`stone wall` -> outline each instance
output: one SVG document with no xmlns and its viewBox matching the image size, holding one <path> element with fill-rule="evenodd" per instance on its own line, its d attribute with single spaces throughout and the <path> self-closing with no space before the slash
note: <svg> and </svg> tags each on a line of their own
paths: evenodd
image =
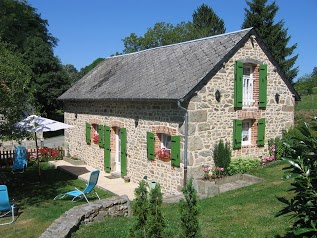
<svg viewBox="0 0 317 238">
<path fill-rule="evenodd" d="M 202 176 L 202 165 L 213 165 L 212 159 L 213 155 L 213 147 L 221 139 L 232 144 L 233 136 L 233 119 L 253 119 L 256 121 L 260 118 L 265 118 L 266 122 L 265 135 L 265 147 L 258 147 L 254 139 L 252 144 L 233 151 L 232 157 L 245 157 L 258 158 L 268 155 L 268 150 L 267 143 L 270 138 L 274 138 L 282 135 L 282 131 L 293 126 L 294 120 L 294 110 L 295 102 L 292 94 L 278 73 L 275 67 L 262 50 L 255 40 L 249 39 L 243 47 L 238 50 L 236 54 L 223 65 L 223 66 L 197 94 L 190 102 L 188 106 L 189 118 L 189 165 L 192 166 L 189 170 L 189 176 L 197 177 Z M 259 109 L 256 101 L 254 106 L 235 111 L 234 104 L 234 66 L 236 60 L 247 62 L 257 62 L 257 64 L 267 64 L 267 105 L 266 109 Z M 218 103 L 215 98 L 215 93 L 218 89 L 221 94 L 221 99 Z M 280 96 L 279 104 L 275 100 L 275 96 L 277 92 Z M 253 132 L 257 129 L 257 124 L 256 127 L 252 128 Z M 259 84 L 256 81 L 254 87 Z M 259 93 L 255 91 L 254 96 Z"/>
<path fill-rule="evenodd" d="M 115 127 L 126 128 L 127 132 L 127 174 L 131 179 L 132 182 L 139 182 L 146 174 L 149 179 L 157 181 L 161 184 L 163 192 L 175 193 L 179 191 L 182 183 L 183 175 L 183 164 L 178 168 L 172 167 L 170 161 L 166 162 L 159 160 L 149 161 L 147 158 L 147 132 L 161 132 L 158 128 L 170 128 L 170 132 L 177 135 L 183 135 L 179 128 L 183 126 L 183 112 L 177 106 L 176 102 L 94 102 L 73 102 L 65 104 L 65 121 L 67 124 L 74 125 L 74 128 L 65 131 L 65 141 L 69 146 L 69 152 L 71 156 L 80 158 L 90 165 L 104 171 L 104 149 L 93 143 L 90 145 L 86 144 L 85 135 L 85 123 L 97 123 L 109 126 L 113 132 Z M 111 151 L 114 157 L 116 148 L 112 146 Z M 112 172 L 115 172 L 115 166 L 112 165 Z M 115 134 L 111 133 L 112 141 Z"/>
<path fill-rule="evenodd" d="M 267 142 L 269 138 L 274 138 L 281 135 L 283 130 L 293 126 L 294 110 L 294 97 L 276 70 L 274 65 L 264 53 L 255 40 L 250 39 L 244 46 L 237 51 L 235 55 L 226 62 L 221 69 L 212 76 L 205 86 L 203 86 L 189 102 L 187 107 L 189 116 L 188 147 L 188 176 L 203 177 L 202 165 L 213 165 L 213 147 L 221 139 L 232 144 L 233 132 L 233 120 L 250 118 L 255 121 L 253 131 L 258 127 L 256 123 L 259 118 L 265 118 L 266 122 L 265 141 L 265 147 L 259 147 L 254 143 L 232 152 L 233 157 L 250 157 L 257 158 L 268 155 Z M 80 158 L 93 167 L 104 170 L 103 150 L 97 144 L 87 145 L 85 139 L 85 123 L 100 123 L 112 127 L 112 137 L 116 127 L 127 128 L 127 175 L 131 177 L 131 181 L 138 182 L 146 175 L 151 179 L 155 180 L 161 184 L 164 193 L 178 193 L 183 183 L 183 151 L 184 145 L 181 139 L 181 168 L 172 168 L 171 163 L 158 160 L 151 161 L 147 160 L 147 146 L 146 135 L 148 131 L 155 133 L 162 128 L 184 139 L 184 112 L 178 108 L 176 102 L 131 101 L 87 102 L 74 101 L 65 103 L 65 122 L 75 127 L 65 132 L 65 142 L 69 144 L 69 151 L 72 156 Z M 237 60 L 254 63 L 257 69 L 259 64 L 266 64 L 268 69 L 267 100 L 267 106 L 265 110 L 257 108 L 257 101 L 252 107 L 235 110 L 234 105 L 234 65 Z M 218 89 L 221 94 L 220 102 L 216 101 L 215 93 Z M 278 104 L 274 97 L 277 92 L 281 96 Z M 112 154 L 117 149 L 112 145 Z M 255 96 L 259 93 L 255 91 Z"/>
<path fill-rule="evenodd" d="M 54 221 L 48 228 L 39 238 L 62 238 L 71 237 L 71 234 L 77 230 L 81 224 L 85 224 L 96 221 L 101 220 L 106 216 L 130 216 L 130 202 L 127 196 L 122 196 L 120 197 L 113 197 L 108 199 L 100 200 L 96 202 L 82 205 L 74 207 L 68 211 L 64 213 L 61 217 Z"/>
</svg>

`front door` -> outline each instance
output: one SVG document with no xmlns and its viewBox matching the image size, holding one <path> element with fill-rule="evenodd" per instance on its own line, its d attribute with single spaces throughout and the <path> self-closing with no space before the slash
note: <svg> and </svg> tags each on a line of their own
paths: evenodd
<svg viewBox="0 0 317 238">
<path fill-rule="evenodd" d="M 120 128 L 118 127 L 116 127 L 116 132 L 115 136 L 116 140 L 116 151 L 115 155 L 116 169 L 116 173 L 121 173 L 121 147 L 120 132 Z"/>
</svg>

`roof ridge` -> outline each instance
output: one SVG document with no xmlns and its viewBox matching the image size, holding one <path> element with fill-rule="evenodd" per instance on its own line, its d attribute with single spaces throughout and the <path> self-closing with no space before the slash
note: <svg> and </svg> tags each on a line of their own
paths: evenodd
<svg viewBox="0 0 317 238">
<path fill-rule="evenodd" d="M 103 59 L 105 59 L 116 58 L 130 55 L 137 54 L 153 50 L 158 50 L 156 49 L 171 47 L 177 45 L 187 44 L 200 41 L 209 39 L 214 38 L 221 37 L 226 35 L 235 34 L 239 32 L 245 31 L 249 31 L 253 29 L 253 27 L 249 27 L 251 28 L 247 28 L 231 32 L 224 33 L 222 34 L 205 37 L 192 40 L 177 43 L 161 46 L 155 47 L 143 50 L 130 53 L 120 55 L 110 56 Z"/>
</svg>

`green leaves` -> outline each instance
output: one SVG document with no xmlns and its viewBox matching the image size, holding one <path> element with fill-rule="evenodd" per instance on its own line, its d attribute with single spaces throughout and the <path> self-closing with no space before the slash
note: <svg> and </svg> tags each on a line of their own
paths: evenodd
<svg viewBox="0 0 317 238">
<path fill-rule="evenodd" d="M 286 172 L 285 178 L 291 178 L 294 180 L 291 184 L 293 188 L 289 191 L 293 191 L 294 197 L 289 200 L 282 198 L 278 198 L 278 200 L 286 205 L 277 215 L 278 216 L 289 214 L 296 219 L 290 232 L 291 232 L 293 236 L 300 237 L 317 237 L 317 231 L 316 227 L 317 223 L 317 159 L 316 155 L 317 151 L 317 141 L 316 132 L 310 128 L 308 124 L 304 123 L 298 128 L 301 133 L 300 138 L 293 138 L 292 146 L 285 143 L 285 146 L 290 147 L 288 156 L 291 158 L 284 158 L 284 160 L 288 161 L 290 165 L 289 167 L 285 168 Z"/>
</svg>

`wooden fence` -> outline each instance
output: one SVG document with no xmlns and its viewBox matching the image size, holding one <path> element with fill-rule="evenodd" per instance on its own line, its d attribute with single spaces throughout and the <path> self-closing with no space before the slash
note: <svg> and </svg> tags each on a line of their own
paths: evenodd
<svg viewBox="0 0 317 238">
<path fill-rule="evenodd" d="M 39 155 L 39 159 L 42 161 L 46 161 L 58 159 L 62 159 L 65 155 L 65 150 L 62 148 L 40 148 L 38 153 Z M 10 150 L 12 151 L 0 151 L 0 167 L 8 167 L 12 166 L 15 156 L 15 150 Z M 27 159 L 28 161 L 35 160 L 37 155 L 36 154 L 36 149 L 27 149 Z"/>
</svg>

